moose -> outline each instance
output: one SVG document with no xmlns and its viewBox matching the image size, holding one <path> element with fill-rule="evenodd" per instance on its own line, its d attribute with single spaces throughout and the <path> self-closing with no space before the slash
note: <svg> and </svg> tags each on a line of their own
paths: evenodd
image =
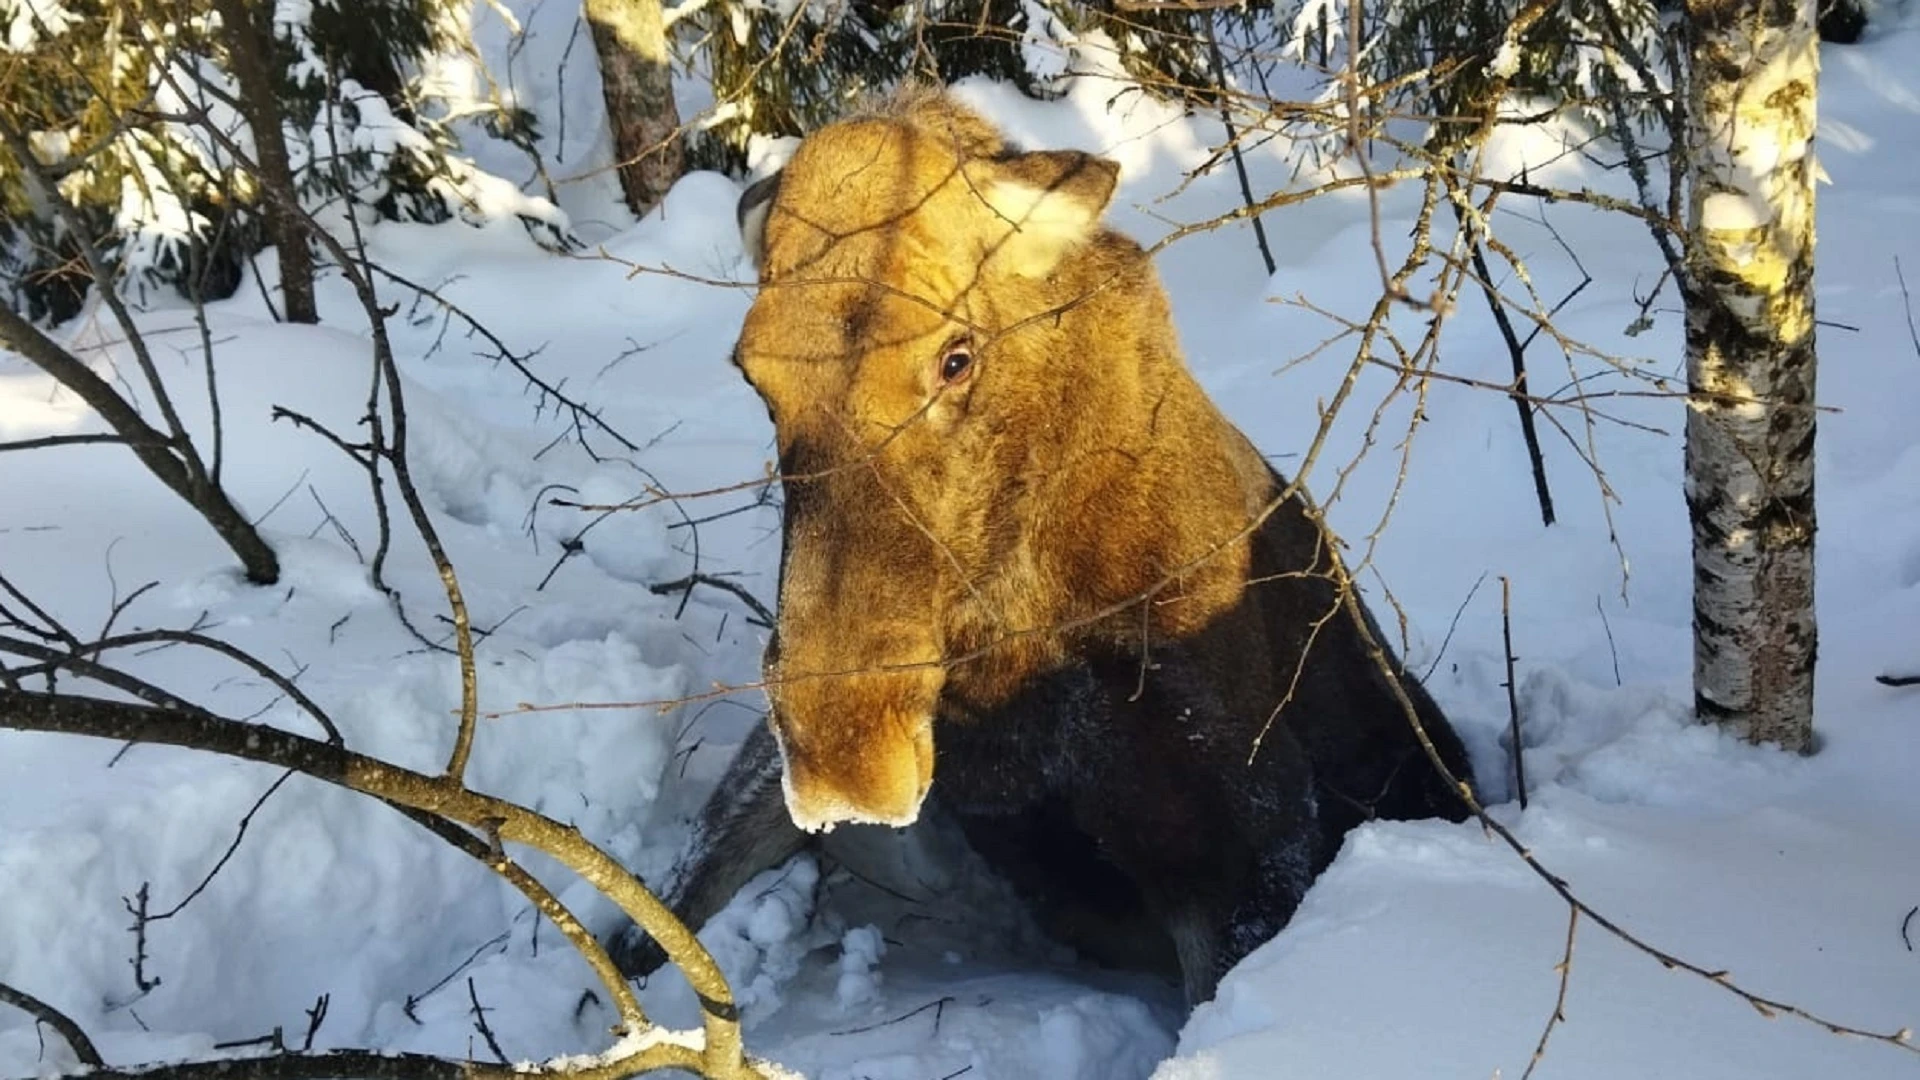
<svg viewBox="0 0 1920 1080">
<path fill-rule="evenodd" d="M 1022 151 L 946 92 L 910 87 L 806 136 L 786 166 L 742 195 L 739 223 L 761 282 L 732 359 L 766 404 L 774 429 L 785 502 L 777 622 L 764 658 L 770 720 L 747 737 L 699 818 L 662 899 L 694 927 L 705 923 L 752 877 L 840 824 L 909 825 L 930 799 L 1070 943 L 1075 927 L 1131 927 L 1181 980 L 1190 1006 L 1211 998 L 1224 971 L 1281 929 L 1352 826 L 1371 818 L 1465 817 L 1470 770 L 1462 745 L 1428 692 L 1407 676 L 1357 597 L 1317 511 L 1220 412 L 1184 366 L 1165 296 L 1145 250 L 1102 224 L 1119 166 L 1081 151 Z M 631 975 L 652 971 L 664 956 L 631 925 L 613 938 L 614 957 Z"/>
</svg>

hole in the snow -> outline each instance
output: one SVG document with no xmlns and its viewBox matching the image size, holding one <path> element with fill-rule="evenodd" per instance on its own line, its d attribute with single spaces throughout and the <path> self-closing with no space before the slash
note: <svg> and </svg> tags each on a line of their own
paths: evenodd
<svg viewBox="0 0 1920 1080">
<path fill-rule="evenodd" d="M 910 1057 L 919 1076 L 1058 1076 L 1143 1080 L 1171 1053 L 1186 1012 L 1172 945 L 1125 877 L 1045 812 L 968 836 L 956 819 L 933 811 L 910 829 L 843 826 L 749 884 L 701 934 L 733 981 L 752 1051 L 809 1075 L 894 1076 Z M 1013 851 L 1044 853 L 1044 858 L 1009 858 Z"/>
</svg>

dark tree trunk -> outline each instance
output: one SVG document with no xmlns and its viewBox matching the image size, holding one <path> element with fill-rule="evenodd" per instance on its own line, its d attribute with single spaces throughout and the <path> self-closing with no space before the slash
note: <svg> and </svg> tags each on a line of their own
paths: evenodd
<svg viewBox="0 0 1920 1080">
<path fill-rule="evenodd" d="M 1817 26 L 1821 40 L 1842 44 L 1858 43 L 1870 19 L 1861 0 L 1819 0 Z"/>
<path fill-rule="evenodd" d="M 680 122 L 672 91 L 670 60 L 660 0 L 585 0 L 585 8 L 598 58 L 609 122 L 614 138 L 619 179 L 628 207 L 641 216 L 657 205 L 683 170 L 683 143 L 678 132 Z"/>
<path fill-rule="evenodd" d="M 302 220 L 294 209 L 296 198 L 271 59 L 273 4 L 264 0 L 212 0 L 222 23 L 222 38 L 227 48 L 230 72 L 238 87 L 239 108 L 254 138 L 258 185 L 282 197 L 263 195 L 260 204 L 267 239 L 277 248 L 285 321 L 299 323 L 318 322 L 314 291 L 314 260 Z"/>
</svg>

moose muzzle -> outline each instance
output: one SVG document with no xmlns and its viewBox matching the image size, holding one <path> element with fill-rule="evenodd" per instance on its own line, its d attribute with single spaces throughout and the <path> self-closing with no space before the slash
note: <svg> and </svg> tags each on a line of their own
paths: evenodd
<svg viewBox="0 0 1920 1080">
<path fill-rule="evenodd" d="M 786 543 L 777 634 L 767 656 L 771 721 L 783 753 L 785 798 L 794 823 L 809 831 L 823 831 L 845 821 L 903 826 L 915 820 L 934 777 L 933 717 L 946 679 L 938 628 L 938 559 L 931 541 L 869 471 L 851 468 L 828 478 L 788 483 Z"/>
<path fill-rule="evenodd" d="M 784 794 L 794 824 L 810 832 L 825 832 L 842 823 L 868 823 L 902 827 L 915 821 L 933 780 L 934 763 L 932 719 L 939 669 L 907 665 L 905 670 L 802 671 L 783 663 L 775 679 L 773 724 L 784 758 Z"/>
</svg>

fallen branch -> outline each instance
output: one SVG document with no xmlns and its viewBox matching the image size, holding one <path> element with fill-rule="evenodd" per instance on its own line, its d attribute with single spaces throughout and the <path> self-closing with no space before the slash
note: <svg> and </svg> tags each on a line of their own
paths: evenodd
<svg viewBox="0 0 1920 1080">
<path fill-rule="evenodd" d="M 167 708 L 81 696 L 0 689 L 0 727 L 179 746 L 282 767 L 377 798 L 408 810 L 461 823 L 503 841 L 531 846 L 555 858 L 609 898 L 658 942 L 693 987 L 704 1012 L 700 1050 L 659 1042 L 642 1052 L 566 1076 L 619 1077 L 658 1067 L 690 1068 L 716 1080 L 744 1080 L 778 1075 L 744 1059 L 735 1003 L 718 966 L 688 928 L 617 862 L 574 829 L 518 805 L 467 789 L 443 777 L 432 777 L 287 731 L 232 721 L 193 707 Z M 243 1068 L 230 1063 L 200 1063 L 105 1075 L 187 1077 L 247 1075 L 256 1077 L 366 1076 L 504 1076 L 529 1074 L 479 1071 L 489 1067 L 428 1058 L 407 1069 L 379 1065 L 381 1054 L 364 1059 L 369 1068 L 345 1067 L 330 1056 L 289 1055 L 247 1062 Z M 484 843 L 470 834 L 464 849 Z"/>
<path fill-rule="evenodd" d="M 658 1040 L 626 1054 L 596 1059 L 559 1058 L 540 1066 L 493 1065 L 416 1053 L 385 1053 L 362 1049 L 336 1050 L 323 1053 L 280 1053 L 271 1055 L 137 1066 L 121 1069 L 98 1067 L 73 1075 L 92 1080 L 334 1080 L 343 1076 L 364 1080 L 576 1080 L 615 1080 L 670 1068 L 697 1072 L 705 1067 L 699 1047 Z M 791 1077 L 789 1072 L 769 1070 L 754 1074 L 770 1078 Z"/>
<path fill-rule="evenodd" d="M 34 996 L 4 983 L 0 983 L 0 1003 L 11 1005 L 33 1016 L 37 1022 L 53 1028 L 68 1044 L 82 1064 L 96 1068 L 103 1068 L 105 1063 L 90 1039 L 76 1022 L 54 1007 Z"/>
</svg>

